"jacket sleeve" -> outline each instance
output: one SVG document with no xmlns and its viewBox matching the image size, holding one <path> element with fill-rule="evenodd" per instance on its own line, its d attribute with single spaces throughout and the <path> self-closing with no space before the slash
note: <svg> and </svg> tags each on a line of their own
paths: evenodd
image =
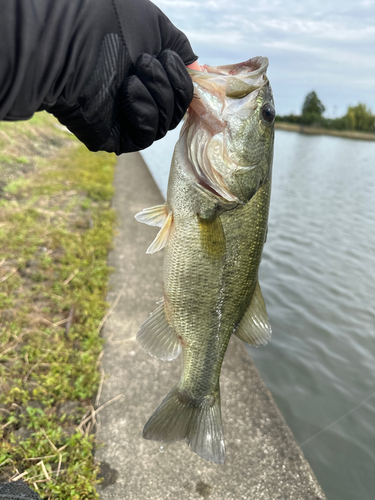
<svg viewBox="0 0 375 500">
<path fill-rule="evenodd" d="M 30 118 L 36 111 L 47 110 L 53 113 L 91 150 L 104 150 L 119 153 L 141 149 L 163 135 L 181 119 L 192 97 L 192 83 L 183 67 L 197 59 L 187 39 L 150 0 L 0 0 L 0 120 L 22 120 Z M 151 108 L 143 107 L 138 114 L 139 104 L 145 98 L 137 99 L 137 91 L 130 97 L 135 106 L 129 107 L 128 88 L 140 89 L 134 83 L 125 85 L 127 78 L 137 72 L 143 54 L 149 54 L 153 57 L 151 66 L 157 69 L 143 81 L 154 115 L 154 126 L 148 119 Z M 150 86 L 155 75 L 162 74 L 165 70 L 170 82 L 161 90 L 159 100 L 149 96 Z M 167 86 L 173 87 L 176 103 L 161 127 L 163 111 L 160 106 L 166 95 Z M 138 115 L 129 124 L 129 113 L 134 110 Z M 159 61 L 164 62 L 164 69 L 160 66 Z M 163 51 L 169 56 L 162 58 Z"/>
<path fill-rule="evenodd" d="M 46 109 L 54 104 L 64 90 L 70 94 L 70 99 L 74 100 L 91 73 L 99 52 L 100 44 L 106 30 L 113 25 L 114 12 L 105 5 L 110 2 L 83 0 L 0 0 L 1 17 L 0 22 L 0 120 L 21 120 L 30 118 L 35 111 Z M 97 27 L 100 32 L 93 33 L 90 17 L 102 20 Z"/>
</svg>

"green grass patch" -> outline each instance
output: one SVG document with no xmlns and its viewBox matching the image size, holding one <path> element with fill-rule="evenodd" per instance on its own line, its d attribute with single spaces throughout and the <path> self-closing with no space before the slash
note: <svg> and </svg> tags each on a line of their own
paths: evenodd
<svg viewBox="0 0 375 500">
<path fill-rule="evenodd" d="M 55 119 L 45 113 L 39 113 L 27 122 L 0 123 L 0 271 L 0 483 L 19 476 L 44 498 L 67 499 L 93 499 L 98 497 L 95 489 L 99 469 L 93 458 L 94 441 L 93 428 L 87 418 L 93 407 L 93 401 L 100 379 L 98 368 L 103 343 L 99 330 L 102 319 L 108 307 L 105 301 L 110 270 L 106 261 L 113 237 L 115 214 L 110 206 L 113 190 L 114 155 L 90 152 L 69 134 L 61 128 Z"/>
</svg>

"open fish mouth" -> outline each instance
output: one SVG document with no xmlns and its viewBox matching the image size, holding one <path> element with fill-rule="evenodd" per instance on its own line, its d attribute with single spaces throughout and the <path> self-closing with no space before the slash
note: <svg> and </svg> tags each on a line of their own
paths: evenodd
<svg viewBox="0 0 375 500">
<path fill-rule="evenodd" d="M 240 99 L 257 89 L 265 85 L 268 81 L 266 73 L 269 63 L 268 57 L 257 56 L 246 61 L 228 65 L 216 66 L 202 65 L 200 71 L 189 69 L 188 70 L 192 80 L 208 90 L 214 87 L 218 90 L 224 90 L 225 96 L 236 99 Z"/>
<path fill-rule="evenodd" d="M 228 127 L 227 119 L 234 117 L 226 114 L 224 110 L 234 105 L 234 112 L 239 120 L 247 119 L 249 113 L 257 107 L 257 97 L 261 88 L 265 87 L 269 81 L 266 75 L 269 62 L 267 57 L 255 57 L 246 61 L 230 65 L 216 66 L 202 65 L 200 71 L 188 69 L 194 85 L 195 92 L 194 97 L 188 117 L 182 130 L 181 135 L 187 130 L 188 157 L 189 163 L 185 168 L 190 168 L 195 177 L 198 188 L 207 194 L 211 193 L 228 202 L 241 203 L 240 199 L 232 193 L 227 181 L 238 170 L 249 171 L 257 165 L 239 165 L 230 158 L 226 150 L 224 137 L 225 131 Z"/>
<path fill-rule="evenodd" d="M 254 77 L 257 74 L 261 74 L 265 73 L 269 65 L 269 61 L 267 57 L 257 56 L 246 61 L 229 65 L 215 66 L 203 65 L 202 67 L 204 72 L 217 74 L 224 75 L 228 75 L 245 76 L 251 73 Z"/>
</svg>

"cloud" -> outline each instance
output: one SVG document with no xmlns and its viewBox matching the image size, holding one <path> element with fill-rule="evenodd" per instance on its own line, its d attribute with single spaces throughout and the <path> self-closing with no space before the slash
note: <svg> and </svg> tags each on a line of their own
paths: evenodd
<svg viewBox="0 0 375 500">
<path fill-rule="evenodd" d="M 186 33 L 201 61 L 212 65 L 233 63 L 257 55 L 266 55 L 270 60 L 269 74 L 277 90 L 279 106 L 300 107 L 301 96 L 311 90 L 312 84 L 318 92 L 322 88 L 327 95 L 325 105 L 343 108 L 350 102 L 363 101 L 375 110 L 375 94 L 371 87 L 375 79 L 375 59 L 372 54 L 375 43 L 375 2 L 371 0 L 361 0 L 356 3 L 339 0 L 252 0 L 180 0 L 153 0 L 168 16 L 174 24 Z M 291 85 L 299 90 L 294 105 Z"/>
<path fill-rule="evenodd" d="M 188 30 L 184 33 L 186 33 L 190 41 L 194 46 L 198 44 L 202 44 L 214 46 L 216 47 L 221 45 L 224 37 L 226 40 L 226 46 L 237 47 L 244 42 L 243 35 L 239 32 L 227 32 L 223 31 L 220 33 Z"/>
<path fill-rule="evenodd" d="M 281 31 L 285 33 L 289 33 L 291 36 L 296 37 L 301 34 L 307 35 L 311 35 L 315 38 L 320 38 L 332 40 L 343 41 L 368 40 L 375 38 L 375 26 L 370 26 L 353 28 L 342 23 L 331 21 L 320 21 L 308 20 L 297 18 L 283 18 L 279 19 L 271 19 L 263 21 L 264 26 L 269 27 L 277 31 Z"/>
</svg>

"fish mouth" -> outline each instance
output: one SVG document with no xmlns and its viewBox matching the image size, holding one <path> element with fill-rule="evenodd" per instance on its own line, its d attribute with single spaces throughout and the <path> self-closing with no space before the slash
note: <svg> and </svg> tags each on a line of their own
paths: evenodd
<svg viewBox="0 0 375 500">
<path fill-rule="evenodd" d="M 268 57 L 255 57 L 243 62 L 220 66 L 201 65 L 201 71 L 188 69 L 190 75 L 194 84 L 194 98 L 190 106 L 188 117 L 182 130 L 181 135 L 187 130 L 188 157 L 191 170 L 195 177 L 197 187 L 209 195 L 215 195 L 222 200 L 231 203 L 241 203 L 237 196 L 232 193 L 226 178 L 233 174 L 240 166 L 234 162 L 225 154 L 223 141 L 219 141 L 214 148 L 220 147 L 216 152 L 212 148 L 212 154 L 208 152 L 209 146 L 214 139 L 222 136 L 227 124 L 223 111 L 226 106 L 234 105 L 238 111 L 244 106 L 248 111 L 249 107 L 256 108 L 258 92 L 268 84 L 266 73 L 269 64 Z M 225 168 L 216 168 L 216 162 L 210 159 L 218 156 L 225 157 L 228 161 L 223 161 Z M 246 96 L 246 102 L 238 102 Z"/>
<path fill-rule="evenodd" d="M 216 66 L 202 65 L 200 71 L 187 69 L 194 83 L 211 91 L 215 88 L 216 92 L 220 89 L 224 90 L 225 96 L 236 99 L 240 99 L 263 86 L 268 82 L 266 72 L 269 65 L 269 61 L 267 57 L 257 56 L 246 61 L 228 65 Z"/>
<path fill-rule="evenodd" d="M 269 65 L 269 61 L 267 57 L 257 56 L 246 61 L 228 65 L 217 66 L 213 66 L 205 65 L 201 66 L 204 72 L 210 73 L 214 73 L 220 75 L 233 75 L 239 77 L 244 77 L 249 76 L 250 72 L 252 77 L 262 74 L 266 72 Z"/>
</svg>

